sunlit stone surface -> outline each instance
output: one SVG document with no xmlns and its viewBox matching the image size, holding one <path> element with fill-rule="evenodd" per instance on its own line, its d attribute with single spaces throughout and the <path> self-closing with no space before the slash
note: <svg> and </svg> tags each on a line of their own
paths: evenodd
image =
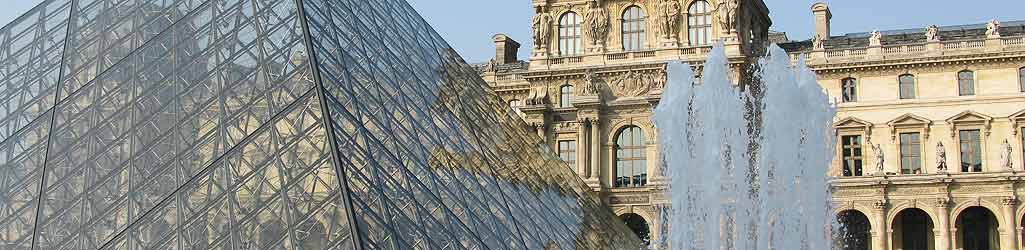
<svg viewBox="0 0 1025 250">
<path fill-rule="evenodd" d="M 279 0 L 48 0 L 0 30 L 0 217 L 0 249 L 637 249 L 641 242 L 591 194 L 588 187 L 535 136 L 405 1 Z"/>
</svg>

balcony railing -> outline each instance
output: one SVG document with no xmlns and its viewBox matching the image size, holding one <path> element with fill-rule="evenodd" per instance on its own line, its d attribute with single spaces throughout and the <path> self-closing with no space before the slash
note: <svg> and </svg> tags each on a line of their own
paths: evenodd
<svg viewBox="0 0 1025 250">
<path fill-rule="evenodd" d="M 823 59 L 828 62 L 833 61 L 851 61 L 871 59 L 881 59 L 900 58 L 923 57 L 939 55 L 975 53 L 990 51 L 1006 51 L 1025 50 L 1025 36 L 1018 36 L 1014 37 L 1009 37 L 990 39 L 984 39 L 949 41 L 895 45 L 887 45 L 879 47 L 865 47 L 812 51 L 809 56 L 810 60 Z M 817 57 L 816 53 L 821 53 Z"/>
</svg>

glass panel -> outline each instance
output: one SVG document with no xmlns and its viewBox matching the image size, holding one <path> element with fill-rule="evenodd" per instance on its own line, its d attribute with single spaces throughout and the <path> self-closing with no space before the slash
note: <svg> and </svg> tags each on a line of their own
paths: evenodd
<svg viewBox="0 0 1025 250">
<path fill-rule="evenodd" d="M 697 1 L 692 3 L 688 9 L 689 16 L 688 19 L 688 23 L 690 38 L 690 46 L 699 46 L 711 44 L 712 21 L 711 23 L 712 14 L 709 5 L 706 1 Z"/>
<path fill-rule="evenodd" d="M 970 96 L 975 94 L 974 81 L 974 73 L 970 71 L 963 71 L 958 73 L 958 77 L 959 95 L 962 96 Z"/>
<path fill-rule="evenodd" d="M 373 249 L 605 249 L 639 249 L 642 242 L 605 207 L 573 171 L 562 166 L 558 156 L 538 140 L 475 73 L 404 0 L 358 2 L 321 0 L 291 1 L 259 0 L 204 1 L 48 0 L 0 30 L 0 109 L 0 230 L 0 249 L 352 249 L 357 242 Z M 573 15 L 568 33 L 579 54 L 580 19 Z M 575 164 L 576 141 L 565 143 L 569 164 Z M 643 172 L 637 179 L 622 181 L 644 184 Z"/>
<path fill-rule="evenodd" d="M 982 166 L 980 132 L 979 130 L 961 130 L 959 133 L 961 162 L 962 172 L 982 172 Z"/>
<path fill-rule="evenodd" d="M 1025 67 L 1023 67 L 1019 69 L 1019 78 L 1020 90 L 1021 92 L 1025 92 Z"/>
<path fill-rule="evenodd" d="M 862 176 L 862 155 L 861 136 L 842 136 L 841 140 L 842 142 L 842 171 L 844 176 Z"/>
<path fill-rule="evenodd" d="M 915 81 L 914 76 L 908 75 L 904 75 L 899 77 L 899 83 L 900 99 L 915 99 Z"/>
<path fill-rule="evenodd" d="M 842 81 L 842 102 L 857 102 L 857 80 L 853 78 L 847 78 Z"/>
<path fill-rule="evenodd" d="M 902 174 L 921 174 L 921 146 L 919 133 L 902 133 L 900 136 L 900 146 L 901 168 Z"/>
</svg>

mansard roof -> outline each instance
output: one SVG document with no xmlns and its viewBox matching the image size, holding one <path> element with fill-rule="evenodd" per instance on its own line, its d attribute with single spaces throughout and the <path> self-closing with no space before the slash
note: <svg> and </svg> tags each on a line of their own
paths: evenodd
<svg viewBox="0 0 1025 250">
<path fill-rule="evenodd" d="M 938 27 L 940 39 L 945 41 L 983 39 L 986 38 L 986 23 L 979 24 L 959 25 Z M 926 27 L 921 28 L 890 30 L 880 30 L 883 36 L 881 41 L 883 45 L 926 43 Z M 857 33 L 850 33 L 838 36 L 831 36 L 830 39 L 824 41 L 823 45 L 827 50 L 832 49 L 857 48 L 869 46 L 869 39 L 872 32 L 859 32 Z M 1015 21 L 1001 22 L 1000 34 L 1005 37 L 1016 36 L 1025 36 L 1025 20 Z M 812 41 L 809 39 L 801 41 L 792 41 L 784 43 L 780 43 L 779 46 L 789 52 L 799 52 L 812 50 Z"/>
</svg>

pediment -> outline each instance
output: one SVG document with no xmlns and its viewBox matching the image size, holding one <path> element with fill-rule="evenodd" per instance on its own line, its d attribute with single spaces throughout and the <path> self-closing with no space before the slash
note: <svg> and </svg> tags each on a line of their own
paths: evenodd
<svg viewBox="0 0 1025 250">
<path fill-rule="evenodd" d="M 919 126 L 928 125 L 932 123 L 932 121 L 926 118 L 912 114 L 905 114 L 894 119 L 888 122 L 887 124 L 892 127 L 897 126 Z"/>
<path fill-rule="evenodd" d="M 1022 110 L 1017 112 L 1010 115 L 1009 118 L 1012 120 L 1025 120 L 1025 109 Z"/>
<path fill-rule="evenodd" d="M 992 117 L 988 116 L 984 114 L 968 110 L 970 111 L 965 111 L 949 118 L 946 121 L 949 123 L 976 122 L 988 122 L 992 120 Z"/>
<path fill-rule="evenodd" d="M 834 127 L 838 129 L 845 128 L 862 128 L 871 127 L 872 123 L 853 117 L 849 117 L 841 120 L 835 123 L 834 122 Z"/>
</svg>

